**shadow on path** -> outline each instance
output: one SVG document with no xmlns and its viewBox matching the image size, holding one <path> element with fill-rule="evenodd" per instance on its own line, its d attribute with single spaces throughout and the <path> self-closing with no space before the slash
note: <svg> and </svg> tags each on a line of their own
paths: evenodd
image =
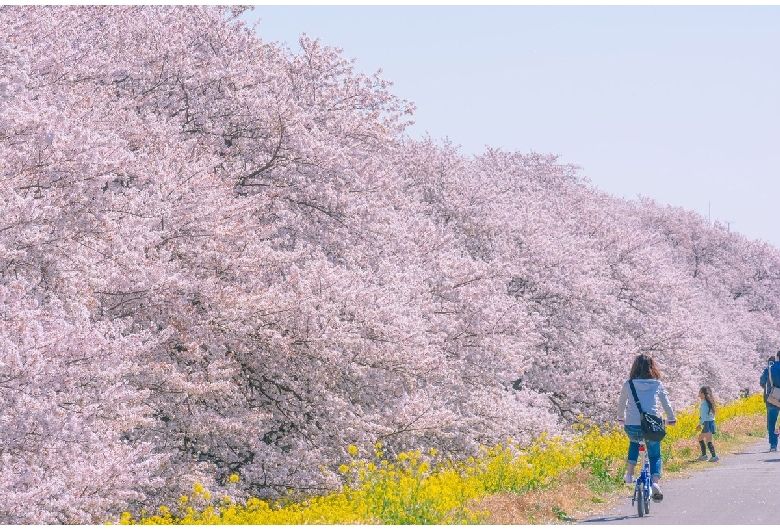
<svg viewBox="0 0 780 530">
<path fill-rule="evenodd" d="M 777 490 L 770 486 L 777 482 L 780 460 L 780 453 L 769 453 L 765 441 L 750 446 L 741 452 L 723 454 L 718 464 L 701 461 L 701 468 L 692 467 L 687 476 L 668 480 L 661 483 L 664 494 L 664 501 L 651 505 L 651 513 L 639 518 L 631 504 L 630 484 L 626 486 L 626 495 L 620 499 L 616 505 L 602 514 L 579 520 L 579 524 L 649 524 L 653 525 L 666 524 L 722 525 L 727 524 L 776 524 L 780 519 L 780 504 L 777 500 Z"/>
<path fill-rule="evenodd" d="M 631 516 L 628 515 L 624 516 L 617 516 L 603 517 L 593 518 L 581 521 L 579 522 L 588 523 L 601 523 L 616 522 L 625 521 L 633 518 L 637 518 L 637 515 Z"/>
</svg>

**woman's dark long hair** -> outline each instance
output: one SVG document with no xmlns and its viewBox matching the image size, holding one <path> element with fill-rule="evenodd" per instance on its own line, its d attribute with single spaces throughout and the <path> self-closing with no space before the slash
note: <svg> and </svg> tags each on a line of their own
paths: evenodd
<svg viewBox="0 0 780 530">
<path fill-rule="evenodd" d="M 713 392 L 711 387 L 707 386 L 701 386 L 700 391 L 703 395 L 705 400 L 709 406 L 713 414 L 715 413 L 716 409 L 716 405 Z"/>
<path fill-rule="evenodd" d="M 656 379 L 660 380 L 661 375 L 652 357 L 645 354 L 639 354 L 634 360 L 630 372 L 630 379 Z"/>
</svg>

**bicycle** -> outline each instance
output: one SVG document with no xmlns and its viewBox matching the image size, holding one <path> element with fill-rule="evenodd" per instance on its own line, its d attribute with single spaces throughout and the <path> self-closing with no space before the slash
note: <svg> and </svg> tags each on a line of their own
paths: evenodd
<svg viewBox="0 0 780 530">
<path fill-rule="evenodd" d="M 643 439 L 639 444 L 640 463 L 641 472 L 635 482 L 634 494 L 632 500 L 632 507 L 636 504 L 638 516 L 641 517 L 649 513 L 650 498 L 652 493 L 652 486 L 649 462 L 646 453 L 646 445 Z"/>
</svg>

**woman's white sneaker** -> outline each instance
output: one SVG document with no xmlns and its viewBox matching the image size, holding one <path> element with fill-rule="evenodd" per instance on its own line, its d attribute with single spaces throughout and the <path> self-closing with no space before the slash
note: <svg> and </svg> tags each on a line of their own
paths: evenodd
<svg viewBox="0 0 780 530">
<path fill-rule="evenodd" d="M 663 499 L 663 495 L 662 493 L 659 485 L 654 483 L 653 485 L 652 483 L 652 498 L 655 502 L 659 502 Z"/>
</svg>

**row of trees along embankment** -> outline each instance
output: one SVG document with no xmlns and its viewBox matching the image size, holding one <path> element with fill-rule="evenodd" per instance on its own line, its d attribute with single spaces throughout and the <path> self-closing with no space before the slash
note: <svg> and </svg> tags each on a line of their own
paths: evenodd
<svg viewBox="0 0 780 530">
<path fill-rule="evenodd" d="M 176 503 L 197 481 L 215 494 L 236 487 L 242 495 L 273 499 L 291 490 L 314 495 L 336 490 L 346 479 L 337 469 L 353 445 L 363 454 L 379 443 L 387 456 L 434 447 L 442 459 L 463 460 L 508 438 L 527 444 L 541 433 L 567 435 L 581 413 L 599 425 L 613 419 L 614 398 L 635 353 L 655 355 L 676 408 L 693 403 L 699 384 L 713 385 L 720 400 L 735 399 L 743 388 L 756 389 L 757 369 L 778 344 L 779 250 L 708 223 L 700 215 L 647 200 L 626 201 L 597 191 L 576 169 L 547 155 L 487 149 L 481 156 L 466 157 L 449 145 L 404 134 L 415 106 L 395 96 L 381 76 L 360 74 L 339 52 L 305 36 L 295 51 L 264 41 L 227 9 L 203 7 L 18 7 L 0 9 L 0 319 L 2 346 L 0 369 L 0 521 L 7 523 L 101 522 L 113 514 Z"/>
</svg>

